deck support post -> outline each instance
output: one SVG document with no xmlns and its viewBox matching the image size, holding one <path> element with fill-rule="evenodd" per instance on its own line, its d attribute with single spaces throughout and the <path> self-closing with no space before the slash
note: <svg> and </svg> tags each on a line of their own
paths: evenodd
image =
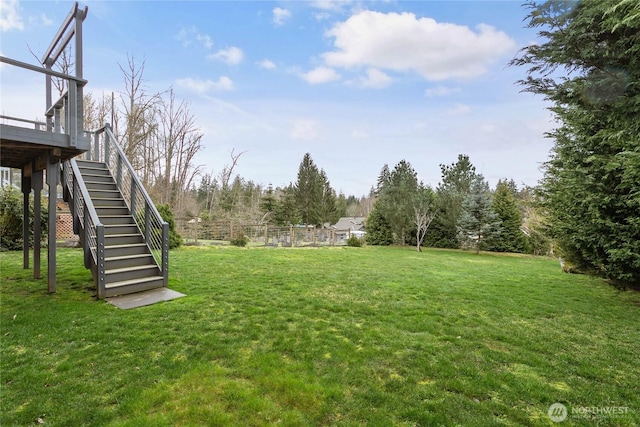
<svg viewBox="0 0 640 427">
<path fill-rule="evenodd" d="M 49 154 L 46 169 L 48 189 L 49 194 L 48 201 L 48 273 L 47 278 L 48 292 L 53 294 L 56 290 L 56 232 L 57 226 L 56 221 L 57 199 L 57 188 L 60 168 L 59 159 L 56 155 Z"/>
<path fill-rule="evenodd" d="M 41 251 L 41 193 L 43 186 L 43 175 L 42 170 L 34 170 L 32 174 L 32 187 L 34 191 L 34 216 L 33 220 L 34 228 L 33 242 L 34 248 L 34 279 L 40 279 L 41 257 L 40 259 Z"/>
<path fill-rule="evenodd" d="M 21 188 L 23 195 L 23 269 L 29 269 L 29 253 L 30 247 L 29 243 L 30 237 L 30 204 L 31 182 L 31 175 L 27 176 L 27 172 L 26 168 L 22 168 L 22 175 Z"/>
</svg>

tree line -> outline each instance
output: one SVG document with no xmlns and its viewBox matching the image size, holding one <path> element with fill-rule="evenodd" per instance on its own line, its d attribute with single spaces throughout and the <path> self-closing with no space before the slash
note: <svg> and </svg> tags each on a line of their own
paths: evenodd
<svg viewBox="0 0 640 427">
<path fill-rule="evenodd" d="M 435 190 L 419 181 L 416 172 L 406 160 L 401 161 L 391 170 L 384 164 L 378 179 L 375 203 L 367 221 L 367 242 L 374 245 L 413 244 L 420 250 L 421 245 L 444 248 L 472 248 L 477 252 L 481 250 L 512 252 L 547 253 L 548 243 L 537 225 L 534 235 L 532 223 L 526 229 L 524 217 L 532 208 L 531 190 L 527 188 L 519 190 L 513 180 L 500 180 L 492 191 L 484 177 L 476 171 L 468 156 L 460 154 L 456 163 L 441 166 L 442 179 Z"/>
</svg>

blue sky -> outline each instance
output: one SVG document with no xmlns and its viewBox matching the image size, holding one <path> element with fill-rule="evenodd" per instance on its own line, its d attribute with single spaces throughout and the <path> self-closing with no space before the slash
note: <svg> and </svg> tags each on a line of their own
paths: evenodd
<svg viewBox="0 0 640 427">
<path fill-rule="evenodd" d="M 368 193 L 385 162 L 392 167 L 403 158 L 409 161 L 423 181 L 435 187 L 441 178 L 439 164 L 456 162 L 458 154 L 468 154 L 476 167 L 493 185 L 503 176 L 533 186 L 541 177 L 540 164 L 547 159 L 552 142 L 543 136 L 554 125 L 542 99 L 521 91 L 515 80 L 525 77 L 525 70 L 506 66 L 520 48 L 536 40 L 535 31 L 523 28 L 526 11 L 519 1 L 297 1 L 293 2 L 249 1 L 88 1 L 89 13 L 84 25 L 84 77 L 90 81 L 86 89 L 98 95 L 125 90 L 119 64 L 126 65 L 128 55 L 145 64 L 145 90 L 152 93 L 173 87 L 178 98 L 187 100 L 204 134 L 203 149 L 196 160 L 204 172 L 216 174 L 230 161 L 230 150 L 245 151 L 235 172 L 258 183 L 280 186 L 295 180 L 303 153 L 310 152 L 316 164 L 325 170 L 335 190 L 358 196 Z M 1 55 L 35 64 L 30 49 L 40 57 L 74 3 L 2 0 Z M 3 65 L 1 71 L 2 114 L 31 118 L 44 117 L 43 79 Z"/>
</svg>

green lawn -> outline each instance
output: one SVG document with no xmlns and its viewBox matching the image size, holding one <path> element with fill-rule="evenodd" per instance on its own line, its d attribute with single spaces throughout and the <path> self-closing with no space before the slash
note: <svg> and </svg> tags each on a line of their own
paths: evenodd
<svg viewBox="0 0 640 427">
<path fill-rule="evenodd" d="M 530 257 L 429 250 L 419 253 L 409 248 L 347 248 L 289 249 L 212 247 L 183 249 L 171 252 L 170 287 L 189 296 L 171 302 L 125 311 L 94 299 L 89 271 L 83 268 L 81 249 L 58 250 L 58 293 L 46 295 L 46 280 L 32 280 L 32 271 L 21 269 L 21 253 L 0 253 L 1 306 L 0 425 L 99 425 L 128 426 L 269 425 L 422 426 L 555 425 L 546 414 L 550 405 L 559 401 L 569 408 L 569 419 L 560 425 L 640 425 L 640 294 L 632 292 L 620 293 L 597 278 L 561 273 L 557 261 Z M 584 414 L 591 408 L 618 408 L 619 416 Z"/>
</svg>

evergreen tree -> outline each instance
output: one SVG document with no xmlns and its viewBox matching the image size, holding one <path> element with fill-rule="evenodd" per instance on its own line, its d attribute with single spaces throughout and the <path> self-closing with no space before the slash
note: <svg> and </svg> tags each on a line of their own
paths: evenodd
<svg viewBox="0 0 640 427">
<path fill-rule="evenodd" d="M 406 160 L 401 160 L 387 176 L 388 168 L 386 165 L 381 172 L 378 189 L 379 195 L 376 205 L 380 211 L 381 215 L 388 221 L 398 242 L 404 245 L 409 235 L 413 228 L 414 220 L 414 205 L 418 188 L 418 181 L 416 172 Z"/>
<path fill-rule="evenodd" d="M 291 184 L 280 191 L 279 198 L 275 208 L 275 212 L 274 219 L 276 224 L 281 226 L 300 223 L 300 219 L 296 201 L 296 191 L 294 185 Z"/>
<path fill-rule="evenodd" d="M 270 183 L 266 191 L 262 196 L 260 203 L 260 208 L 263 214 L 264 218 L 266 218 L 267 222 L 271 222 L 275 220 L 275 215 L 277 208 L 277 202 L 272 184 Z"/>
<path fill-rule="evenodd" d="M 460 154 L 456 163 L 448 165 L 440 164 L 442 177 L 441 181 L 436 189 L 435 211 L 436 215 L 431 225 L 430 232 L 425 239 L 425 244 L 434 247 L 455 248 L 459 247 L 457 225 L 464 197 L 468 194 L 471 183 L 476 175 L 475 169 L 467 155 Z"/>
<path fill-rule="evenodd" d="M 334 224 L 339 220 L 339 216 L 336 204 L 337 200 L 334 190 L 331 188 L 330 183 L 324 170 L 320 170 L 320 179 L 322 183 L 322 192 L 320 204 L 320 210 L 319 214 L 320 218 L 320 223 L 324 224 L 325 223 Z"/>
<path fill-rule="evenodd" d="M 295 187 L 295 195 L 296 203 L 302 222 L 306 225 L 316 225 L 321 223 L 321 207 L 324 183 L 319 170 L 312 159 L 310 153 L 306 153 L 300 163 L 297 180 Z"/>
<path fill-rule="evenodd" d="M 366 220 L 366 243 L 373 245 L 390 245 L 393 241 L 393 233 L 389 221 L 383 216 L 378 207 L 375 204 Z"/>
<path fill-rule="evenodd" d="M 344 194 L 340 193 L 336 200 L 336 214 L 337 220 L 332 222 L 333 225 L 338 220 L 342 217 L 348 216 L 347 212 L 350 200 L 357 200 L 354 196 L 350 195 L 347 199 Z M 360 215 L 352 215 L 355 216 L 362 216 Z"/>
<path fill-rule="evenodd" d="M 496 214 L 499 222 L 501 231 L 499 235 L 492 238 L 487 241 L 488 249 L 492 251 L 503 252 L 514 252 L 521 253 L 525 251 L 526 241 L 526 237 L 521 230 L 522 222 L 522 214 L 516 196 L 517 187 L 515 187 L 513 181 L 509 182 L 500 180 L 493 195 L 493 210 Z"/>
<path fill-rule="evenodd" d="M 552 109 L 560 126 L 548 134 L 555 140 L 551 158 L 546 164 L 541 196 L 548 214 L 549 230 L 564 259 L 579 269 L 601 275 L 621 286 L 640 285 L 640 138 L 640 41 L 640 3 L 636 0 L 599 1 L 530 3 L 529 28 L 540 28 L 541 43 L 528 45 L 512 64 L 528 67 L 529 77 L 521 82 L 528 91 L 542 95 L 553 104 Z"/>
<path fill-rule="evenodd" d="M 389 184 L 391 173 L 388 164 L 385 164 L 381 170 L 377 182 L 376 193 L 378 193 L 379 194 L 382 189 Z"/>
<path fill-rule="evenodd" d="M 470 247 L 474 248 L 477 254 L 485 246 L 485 240 L 490 239 L 499 233 L 499 222 L 495 213 L 492 209 L 492 198 L 489 187 L 483 176 L 478 174 L 473 180 L 470 187 L 469 192 L 462 201 L 460 215 L 457 222 L 458 237 L 462 247 Z"/>
</svg>

